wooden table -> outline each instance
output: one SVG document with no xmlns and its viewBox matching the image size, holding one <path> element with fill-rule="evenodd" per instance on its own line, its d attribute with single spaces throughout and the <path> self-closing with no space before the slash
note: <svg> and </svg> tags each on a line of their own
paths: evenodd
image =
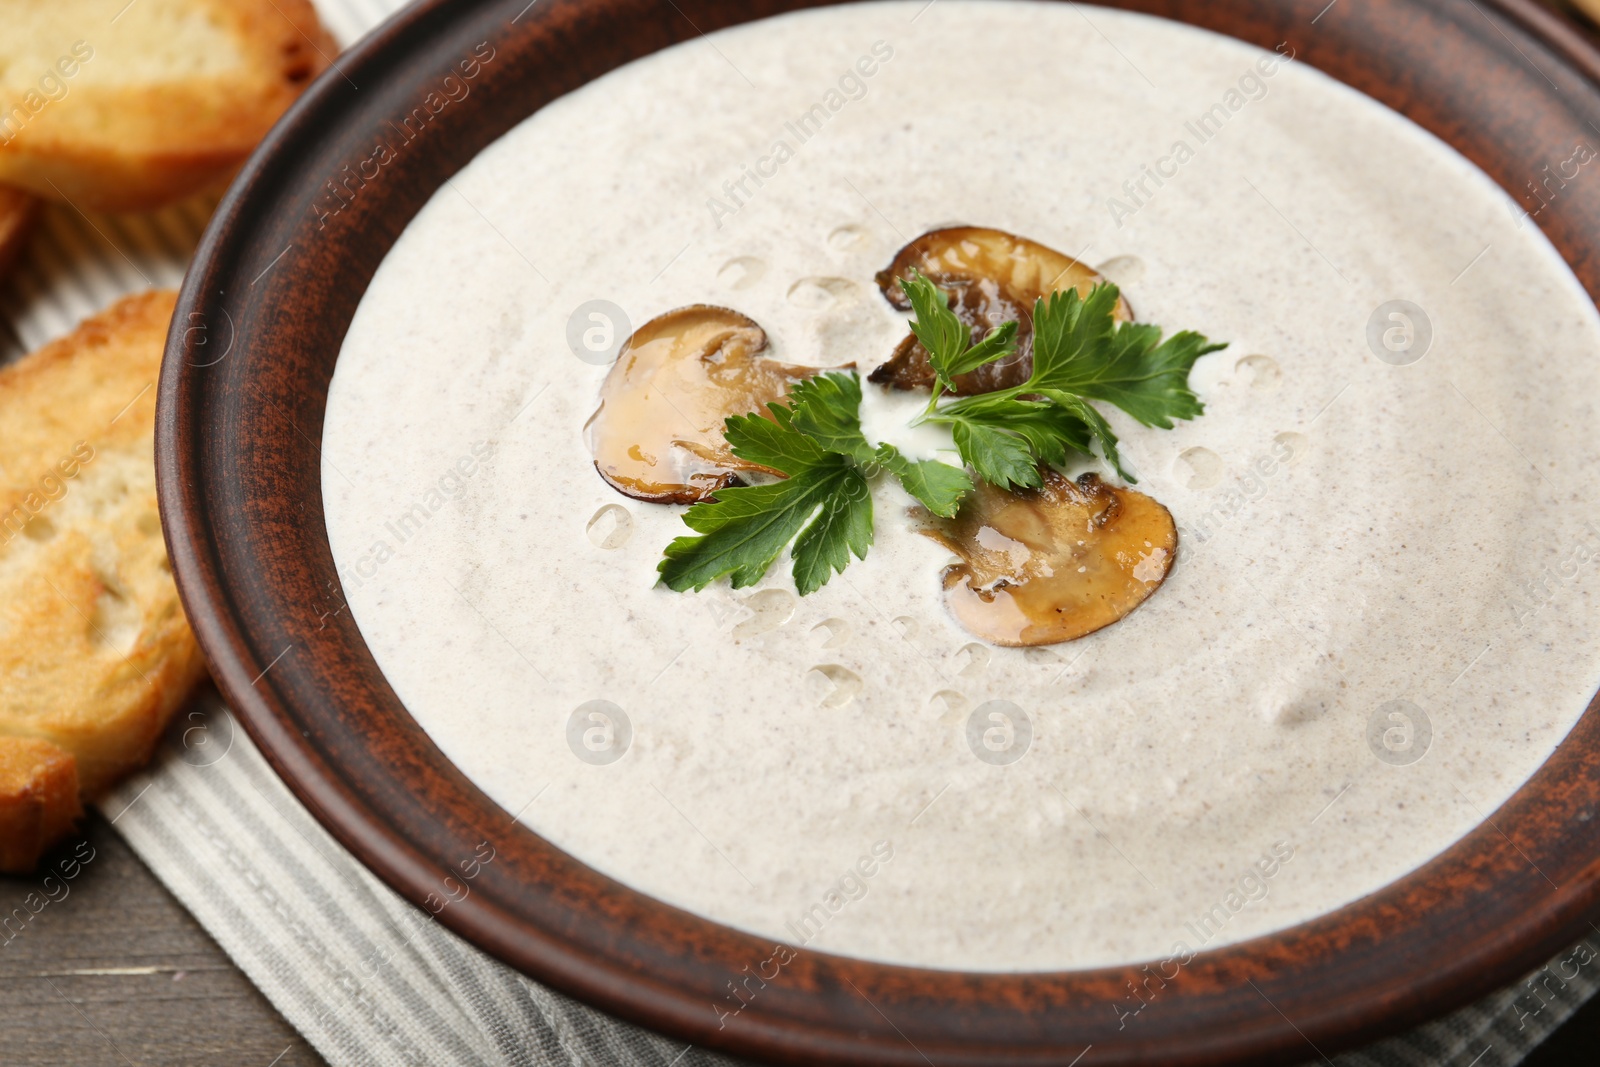
<svg viewBox="0 0 1600 1067">
<path fill-rule="evenodd" d="M 7 941 L 0 935 L 0 1060 L 8 1067 L 124 1067 L 149 1064 L 158 1067 L 320 1067 L 325 1063 L 276 1011 L 135 855 L 104 819 L 94 815 L 84 827 L 94 854 L 59 902 L 47 904 Z M 39 878 L 0 878 L 0 913 L 9 914 L 40 888 Z M 76 843 L 68 843 L 58 855 L 71 856 Z"/>
</svg>

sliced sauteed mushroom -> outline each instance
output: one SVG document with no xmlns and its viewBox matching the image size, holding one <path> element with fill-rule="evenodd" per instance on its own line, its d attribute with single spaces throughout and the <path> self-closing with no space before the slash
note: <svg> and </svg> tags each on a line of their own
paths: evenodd
<svg viewBox="0 0 1600 1067">
<path fill-rule="evenodd" d="M 930 231 L 903 247 L 888 267 L 875 276 L 882 293 L 897 310 L 912 309 L 899 284 L 914 267 L 953 297 L 952 309 L 971 329 L 974 342 L 1007 321 L 1018 321 L 1017 348 L 1011 356 L 955 378 L 956 394 L 968 395 L 1021 386 L 1032 372 L 1032 311 L 1037 298 L 1074 288 L 1084 297 L 1104 279 L 1087 265 L 1031 240 L 997 230 L 977 227 L 955 227 Z M 909 333 L 889 360 L 873 371 L 868 380 L 902 390 L 931 389 L 934 379 L 925 348 Z M 1133 314 L 1124 299 L 1118 305 L 1117 319 L 1130 322 Z"/>
<path fill-rule="evenodd" d="M 923 531 L 962 558 L 944 572 L 945 601 L 960 624 L 979 638 L 1004 646 L 1038 646 L 1074 640 L 1118 621 L 1158 589 L 1172 565 L 1178 537 L 1170 512 L 1153 498 L 1130 489 L 1110 487 L 1088 473 L 1075 482 L 1056 471 L 1044 468 L 1042 489 L 1008 492 L 980 482 L 956 517 Z"/>
<path fill-rule="evenodd" d="M 616 490 L 636 499 L 660 503 L 694 503 L 737 481 L 737 472 L 765 469 L 733 456 L 723 436 L 723 423 L 728 416 L 758 412 L 766 415 L 766 404 L 784 397 L 791 383 L 815 375 L 818 369 L 784 364 L 764 356 L 769 341 L 759 324 L 736 311 L 708 305 L 693 305 L 668 312 L 642 325 L 626 342 L 602 386 L 599 406 L 586 425 L 586 437 L 598 471 Z"/>
</svg>

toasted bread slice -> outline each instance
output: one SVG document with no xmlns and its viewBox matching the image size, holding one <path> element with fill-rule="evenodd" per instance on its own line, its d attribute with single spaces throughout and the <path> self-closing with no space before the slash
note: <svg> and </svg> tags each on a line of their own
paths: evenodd
<svg viewBox="0 0 1600 1067">
<path fill-rule="evenodd" d="M 87 210 L 141 210 L 156 207 L 213 184 L 234 170 L 309 81 L 329 65 L 338 48 L 305 0 L 0 0 L 0 180 Z"/>
<path fill-rule="evenodd" d="M 0 283 L 3 283 L 11 268 L 19 257 L 31 232 L 39 204 L 36 198 L 21 190 L 0 186 Z"/>
<path fill-rule="evenodd" d="M 145 761 L 169 717 L 201 676 L 204 666 L 179 603 L 163 543 L 154 484 L 153 431 L 156 379 L 176 296 L 166 292 L 129 297 L 60 340 L 0 371 L 0 616 L 0 734 L 47 740 L 74 755 L 84 796 L 92 798 L 125 772 Z"/>
<path fill-rule="evenodd" d="M 71 754 L 48 742 L 35 739 L 0 737 L 0 872 L 18 873 L 32 870 L 43 850 L 68 832 L 82 813 L 75 760 Z"/>
</svg>

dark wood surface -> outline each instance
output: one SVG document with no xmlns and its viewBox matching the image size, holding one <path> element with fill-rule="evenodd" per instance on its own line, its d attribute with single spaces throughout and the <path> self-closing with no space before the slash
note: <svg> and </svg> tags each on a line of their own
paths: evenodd
<svg viewBox="0 0 1600 1067">
<path fill-rule="evenodd" d="M 307 1045 L 101 817 L 94 816 L 84 825 L 84 838 L 59 847 L 41 870 L 74 856 L 91 857 L 69 883 L 67 895 L 42 907 L 19 932 L 0 942 L 0 1062 L 12 1067 L 106 1067 L 149 1064 L 158 1067 L 321 1067 L 325 1062 Z M 8 914 L 41 889 L 41 876 L 0 878 L 0 910 Z"/>
</svg>

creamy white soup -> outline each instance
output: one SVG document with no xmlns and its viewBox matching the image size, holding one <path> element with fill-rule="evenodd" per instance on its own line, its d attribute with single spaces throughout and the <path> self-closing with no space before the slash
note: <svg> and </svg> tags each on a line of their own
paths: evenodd
<svg viewBox="0 0 1600 1067">
<path fill-rule="evenodd" d="M 514 817 L 585 863 L 655 898 L 790 947 L 942 968 L 1032 971 L 1173 958 L 1269 932 L 1333 910 L 1417 868 L 1485 819 L 1549 756 L 1600 686 L 1600 514 L 1593 485 L 1599 467 L 1600 319 L 1523 206 L 1433 136 L 1293 58 L 1166 21 L 1079 5 L 917 0 L 814 10 L 700 37 L 617 70 L 544 108 L 483 152 L 440 190 L 405 230 L 359 305 L 332 381 L 323 440 L 326 520 L 349 608 L 398 697 L 449 758 Z M 1140 319 L 1230 342 L 1193 371 L 1206 413 L 1169 431 L 1146 428 L 1104 405 L 1142 490 L 1172 510 L 1180 544 L 1166 584 L 1124 620 L 1072 643 L 1024 650 L 984 645 L 951 620 L 939 593 L 949 551 L 914 531 L 898 487 L 876 484 L 876 543 L 868 557 L 802 599 L 781 560 L 754 589 L 677 593 L 655 586 L 656 566 L 686 509 L 622 497 L 597 475 L 583 434 L 613 353 L 632 327 L 689 303 L 721 304 L 754 318 L 785 362 L 870 368 L 887 359 L 907 326 L 872 282 L 905 242 L 950 222 L 1003 228 L 1095 265 L 1122 287 Z M 890 436 L 904 415 L 868 388 L 868 432 Z M 1551 159 L 1588 161 L 1577 143 L 1548 146 Z"/>
</svg>

